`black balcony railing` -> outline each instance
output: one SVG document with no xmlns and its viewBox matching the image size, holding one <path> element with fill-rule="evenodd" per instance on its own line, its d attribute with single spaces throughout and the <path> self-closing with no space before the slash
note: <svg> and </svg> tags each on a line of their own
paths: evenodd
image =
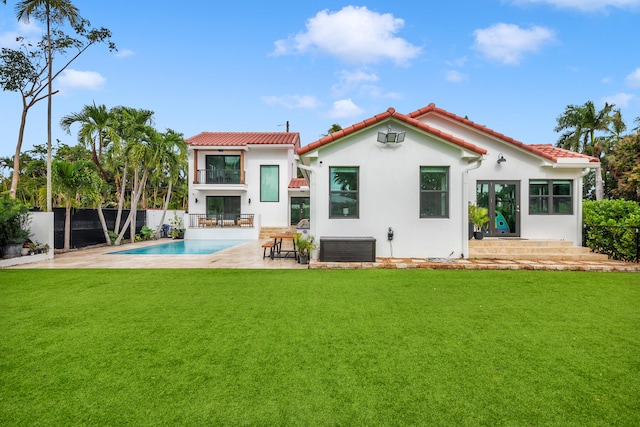
<svg viewBox="0 0 640 427">
<path fill-rule="evenodd" d="M 640 226 L 614 226 L 584 225 L 583 230 L 583 246 L 588 247 L 595 252 L 606 254 L 609 258 L 619 260 L 631 262 L 640 262 Z"/>
<path fill-rule="evenodd" d="M 197 179 L 197 184 L 243 184 L 241 177 L 241 170 L 215 169 L 205 169 L 203 170 L 198 170 Z"/>
<path fill-rule="evenodd" d="M 189 214 L 189 228 L 224 228 L 228 227 L 243 228 L 254 228 L 254 214 L 218 214 L 214 215 L 200 214 Z"/>
</svg>

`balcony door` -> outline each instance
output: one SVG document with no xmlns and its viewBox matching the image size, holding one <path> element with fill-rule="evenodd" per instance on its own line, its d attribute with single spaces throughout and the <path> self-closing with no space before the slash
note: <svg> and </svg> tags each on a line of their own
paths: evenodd
<svg viewBox="0 0 640 427">
<path fill-rule="evenodd" d="M 488 226 L 483 230 L 486 236 L 516 237 L 520 236 L 520 181 L 477 181 L 477 205 L 488 208 L 490 220 Z"/>
<path fill-rule="evenodd" d="M 206 155 L 206 184 L 237 184 L 241 183 L 241 155 Z"/>
<path fill-rule="evenodd" d="M 235 220 L 241 213 L 241 196 L 207 196 L 206 200 L 207 214 L 207 218 L 215 218 L 223 220 Z"/>
</svg>

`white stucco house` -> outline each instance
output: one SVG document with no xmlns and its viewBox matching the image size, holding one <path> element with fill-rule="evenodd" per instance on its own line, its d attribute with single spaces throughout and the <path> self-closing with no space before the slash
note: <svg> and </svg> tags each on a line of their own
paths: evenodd
<svg viewBox="0 0 640 427">
<path fill-rule="evenodd" d="M 186 140 L 189 147 L 188 166 L 189 198 L 188 213 L 185 218 L 186 231 L 185 239 L 257 239 L 261 227 L 286 227 L 299 221 L 300 207 L 309 208 L 309 192 L 304 179 L 296 179 L 297 170 L 295 153 L 300 147 L 300 135 L 294 132 L 203 132 Z"/>
<path fill-rule="evenodd" d="M 469 252 L 468 203 L 475 203 L 489 208 L 490 220 L 484 235 L 530 239 L 553 239 L 571 241 L 576 247 L 581 245 L 581 212 L 583 178 L 590 169 L 599 167 L 598 159 L 547 145 L 528 145 L 430 104 L 426 107 L 408 114 L 397 113 L 393 108 L 297 149 L 298 166 L 307 179 L 310 193 L 310 233 L 318 239 L 338 237 L 371 238 L 375 243 L 376 257 L 465 257 Z M 275 212 L 266 218 L 276 223 Z M 198 153 L 201 164 L 205 153 Z M 287 168 L 292 158 L 287 156 Z M 394 237 L 388 239 L 390 230 Z"/>
</svg>

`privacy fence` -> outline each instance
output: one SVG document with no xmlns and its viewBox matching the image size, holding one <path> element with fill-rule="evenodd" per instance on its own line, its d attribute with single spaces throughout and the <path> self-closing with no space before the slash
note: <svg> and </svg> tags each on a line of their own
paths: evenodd
<svg viewBox="0 0 640 427">
<path fill-rule="evenodd" d="M 80 248 L 105 243 L 105 238 L 99 218 L 98 213 L 96 209 L 73 209 L 71 212 L 71 223 L 70 248 Z M 57 249 L 62 249 L 64 245 L 64 233 L 66 212 L 64 208 L 54 208 L 54 247 Z M 103 209 L 103 211 L 108 230 L 114 230 L 115 222 L 118 209 Z M 139 233 L 140 229 L 146 224 L 146 210 L 137 210 L 135 232 Z M 124 224 L 129 213 L 129 210 L 123 210 L 122 215 L 121 224 Z M 129 228 L 127 228 L 124 239 L 130 239 Z"/>
</svg>

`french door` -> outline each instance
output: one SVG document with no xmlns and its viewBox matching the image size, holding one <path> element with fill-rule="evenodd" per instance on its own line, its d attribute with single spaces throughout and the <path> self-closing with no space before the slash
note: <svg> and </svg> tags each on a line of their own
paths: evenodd
<svg viewBox="0 0 640 427">
<path fill-rule="evenodd" d="M 487 237 L 499 236 L 506 237 L 520 237 L 520 181 L 477 181 L 477 204 L 488 209 L 490 219 L 488 225 L 483 231 Z"/>
</svg>

